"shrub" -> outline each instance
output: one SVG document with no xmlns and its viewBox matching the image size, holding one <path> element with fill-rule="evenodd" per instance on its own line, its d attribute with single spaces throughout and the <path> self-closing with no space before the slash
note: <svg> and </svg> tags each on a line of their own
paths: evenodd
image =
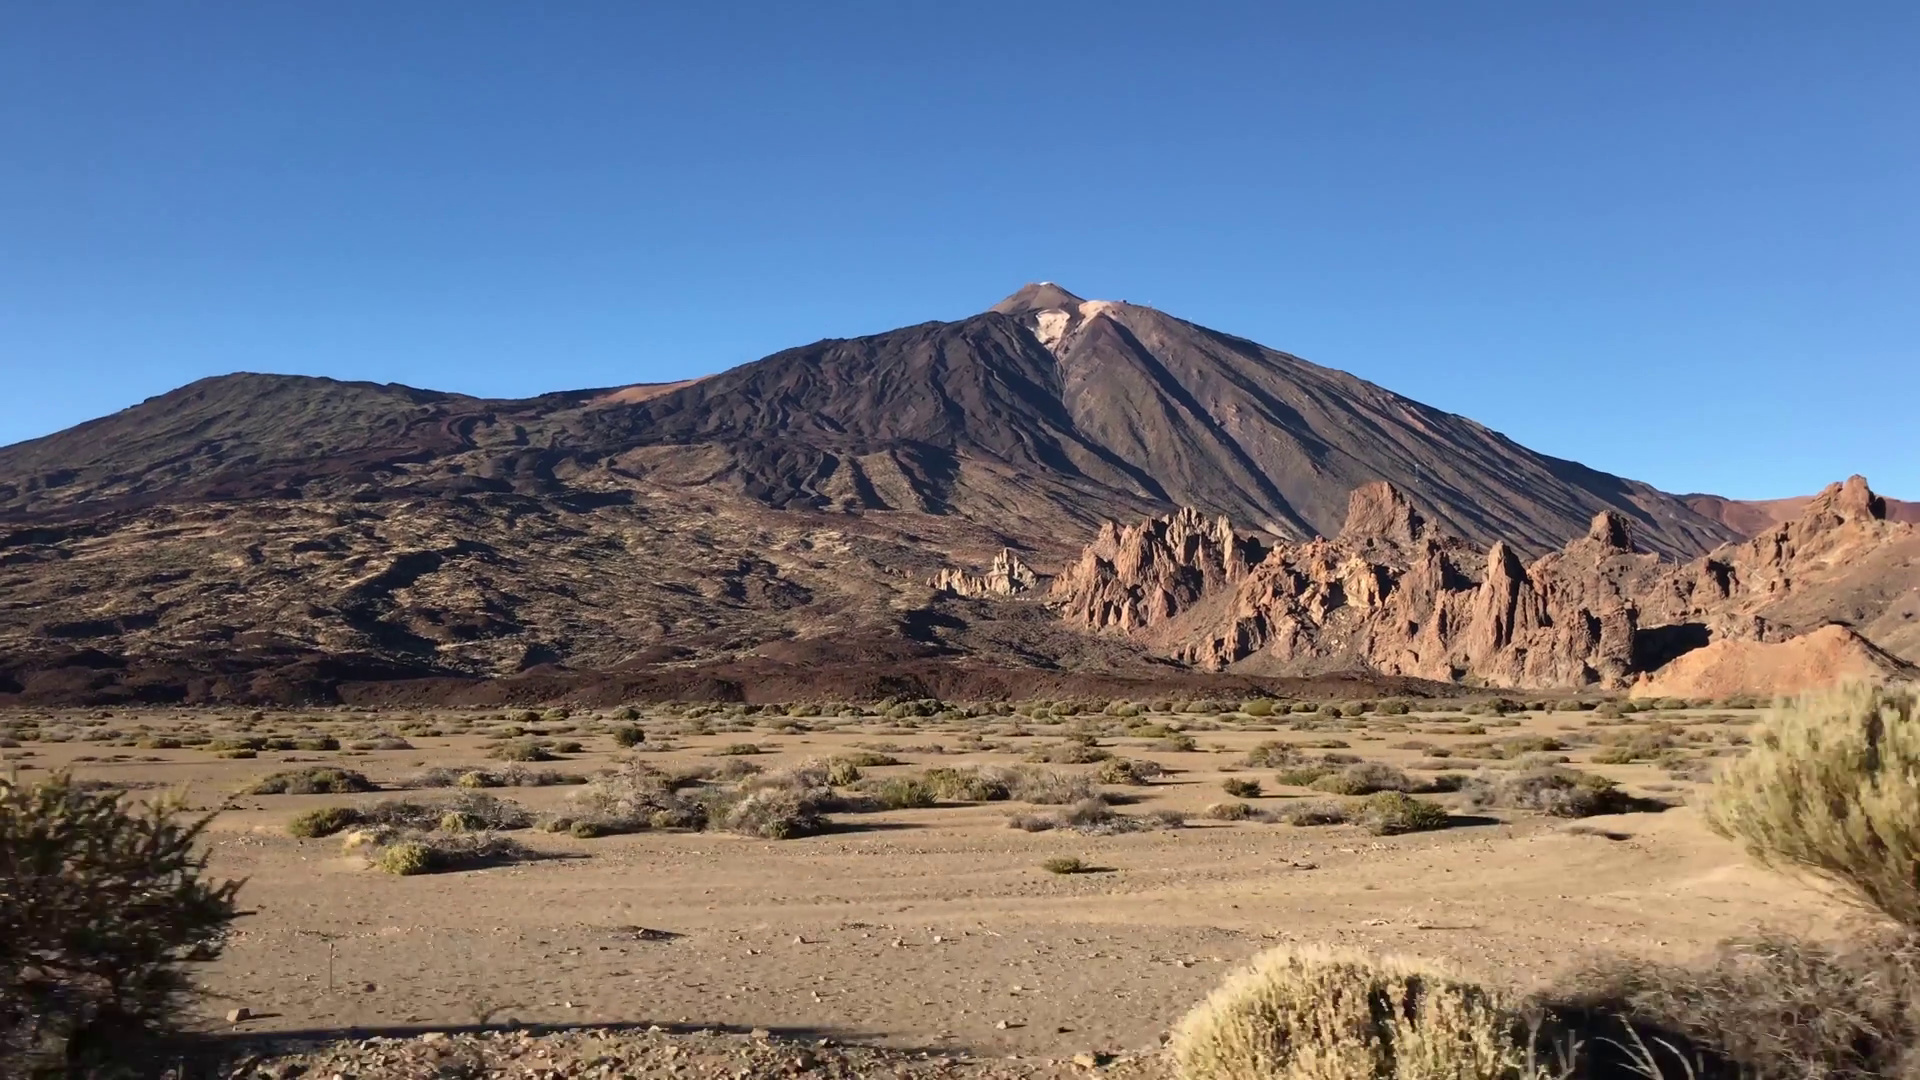
<svg viewBox="0 0 1920 1080">
<path fill-rule="evenodd" d="M 1273 768 L 1294 765 L 1302 759 L 1302 752 L 1292 744 L 1279 741 L 1263 741 L 1251 749 L 1242 760 L 1246 766 L 1256 768 Z"/>
<path fill-rule="evenodd" d="M 1088 777 L 1026 767 L 1003 770 L 996 774 L 1005 782 L 1011 799 L 1041 805 L 1066 805 L 1090 798 L 1093 794 L 1091 782 Z"/>
<path fill-rule="evenodd" d="M 1150 829 L 1159 821 L 1134 817 L 1114 811 L 1102 798 L 1090 797 L 1058 810 L 1044 814 L 1019 813 L 1009 816 L 1009 827 L 1031 832 L 1065 829 L 1093 835 L 1109 835 Z"/>
<path fill-rule="evenodd" d="M 1904 926 L 1920 926 L 1920 691 L 1855 686 L 1802 698 L 1778 709 L 1754 734 L 1749 753 L 1723 768 L 1706 797 L 1704 811 L 1708 824 L 1720 834 L 1740 842 L 1753 857 L 1773 867 L 1803 871 L 1835 883 Z"/>
<path fill-rule="evenodd" d="M 373 866 L 383 872 L 404 876 L 428 873 L 431 863 L 431 852 L 425 843 L 417 841 L 400 841 L 380 848 L 373 859 Z"/>
<path fill-rule="evenodd" d="M 1563 1023 L 1578 1030 L 1597 1060 L 1609 1047 L 1638 1046 L 1644 1060 L 1621 1063 L 1645 1076 L 1649 1065 L 1666 1066 L 1665 1075 L 1841 1080 L 1845 1078 L 1912 1077 L 1920 1067 L 1920 941 L 1904 930 L 1837 949 L 1776 936 L 1723 942 L 1709 963 L 1696 968 L 1624 959 L 1604 961 L 1562 976 L 1560 991 L 1544 995 L 1547 1008 Z"/>
<path fill-rule="evenodd" d="M 1026 756 L 1029 762 L 1048 764 L 1089 764 L 1102 761 L 1111 756 L 1108 751 L 1081 742 L 1067 741 L 1035 750 Z"/>
<path fill-rule="evenodd" d="M 1261 793 L 1261 784 L 1256 780 L 1241 778 L 1229 778 L 1222 782 L 1222 789 L 1228 795 L 1238 799 L 1258 797 Z"/>
<path fill-rule="evenodd" d="M 645 740 L 645 732 L 640 728 L 633 725 L 623 725 L 613 729 L 612 736 L 614 743 L 621 748 L 630 748 L 643 744 Z"/>
<path fill-rule="evenodd" d="M 1101 763 L 1094 775 L 1096 781 L 1103 784 L 1140 786 L 1150 784 L 1153 779 L 1163 774 L 1165 770 L 1155 762 L 1117 757 L 1113 757 Z"/>
<path fill-rule="evenodd" d="M 1397 791 L 1384 791 L 1372 795 L 1362 801 L 1354 816 L 1354 820 L 1376 835 L 1392 835 L 1445 828 L 1450 822 L 1450 816 L 1442 807 Z"/>
<path fill-rule="evenodd" d="M 749 756 L 764 753 L 762 747 L 754 743 L 743 742 L 727 744 L 716 748 L 712 751 L 713 756 Z"/>
<path fill-rule="evenodd" d="M 1047 859 L 1041 865 L 1043 869 L 1052 874 L 1065 875 L 1084 873 L 1092 868 L 1080 858 L 1071 856 L 1061 856 Z"/>
<path fill-rule="evenodd" d="M 1497 993 L 1459 981 L 1428 964 L 1399 958 L 1372 959 L 1354 953 L 1284 946 L 1257 956 L 1249 967 L 1233 975 L 1175 1026 L 1169 1048 L 1179 1080 L 1388 1080 L 1517 1080 L 1531 1072 L 1524 1029 L 1511 1005 Z"/>
<path fill-rule="evenodd" d="M 499 760 L 523 763 L 542 762 L 555 760 L 555 755 L 547 746 L 535 741 L 523 739 L 515 739 L 501 744 L 492 749 L 487 756 Z"/>
<path fill-rule="evenodd" d="M 1403 771 L 1383 763 L 1363 761 L 1349 765 L 1339 771 L 1322 776 L 1308 785 L 1315 790 L 1340 795 L 1366 795 L 1378 792 L 1404 792 L 1412 790 L 1417 786 Z"/>
<path fill-rule="evenodd" d="M 401 831 L 379 829 L 347 833 L 348 848 L 371 847 L 370 866 L 380 871 L 401 876 L 475 869 L 529 859 L 533 854 L 513 839 L 482 832 L 416 835 Z"/>
<path fill-rule="evenodd" d="M 724 830 L 763 839 L 781 840 L 814 835 L 824 831 L 828 824 L 817 799 L 808 793 L 777 789 L 750 792 L 728 807 L 720 821 Z"/>
<path fill-rule="evenodd" d="M 903 763 L 897 758 L 884 753 L 867 750 L 858 750 L 836 756 L 833 760 L 861 769 L 899 765 Z"/>
<path fill-rule="evenodd" d="M 849 762 L 837 759 L 827 762 L 825 780 L 828 785 L 836 787 L 844 787 L 852 785 L 860 781 L 862 777 L 861 769 Z"/>
<path fill-rule="evenodd" d="M 213 959 L 221 950 L 239 882 L 210 882 L 196 847 L 209 818 L 184 821 L 176 803 L 160 799 L 134 811 L 123 805 L 121 792 L 86 790 L 61 773 L 31 787 L 0 775 L 0 1075 L 21 1075 L 44 1069 L 51 1075 L 71 1075 L 124 1054 L 130 1063 L 136 1039 L 171 1027 L 190 992 L 183 964 Z"/>
<path fill-rule="evenodd" d="M 1214 820 L 1235 821 L 1246 820 L 1255 816 L 1254 808 L 1246 802 L 1233 801 L 1210 804 L 1201 812 L 1204 817 Z"/>
<path fill-rule="evenodd" d="M 932 787 L 924 779 L 912 777 L 889 777 L 872 786 L 871 793 L 885 809 L 909 809 L 933 807 L 937 802 L 937 797 Z"/>
<path fill-rule="evenodd" d="M 406 739 L 391 735 L 381 735 L 370 739 L 354 741 L 348 744 L 348 748 L 357 751 L 385 751 L 410 750 L 415 748 Z"/>
<path fill-rule="evenodd" d="M 1007 800 L 1010 796 L 1010 785 L 1003 776 L 984 772 L 976 768 L 960 768 L 937 767 L 926 771 L 922 779 L 939 799 L 957 802 L 979 802 Z"/>
<path fill-rule="evenodd" d="M 1281 770 L 1275 775 L 1274 782 L 1280 786 L 1303 787 L 1310 787 L 1316 782 L 1333 771 L 1327 766 L 1316 765 Z"/>
<path fill-rule="evenodd" d="M 1480 808 L 1501 808 L 1534 810 L 1565 819 L 1666 808 L 1664 804 L 1636 798 L 1621 790 L 1610 779 L 1594 774 L 1561 768 L 1546 768 L 1494 777 L 1474 776 L 1464 785 L 1470 804 Z"/>
<path fill-rule="evenodd" d="M 1274 711 L 1274 703 L 1269 699 L 1251 699 L 1240 704 L 1239 711 L 1249 716 L 1264 717 L 1272 715 Z"/>
<path fill-rule="evenodd" d="M 375 785 L 362 774 L 351 770 L 317 766 L 303 769 L 277 772 L 255 783 L 246 793 L 257 795 L 278 794 L 349 794 L 376 790 Z"/>
<path fill-rule="evenodd" d="M 463 792 L 449 803 L 443 805 L 438 827 L 445 831 L 507 831 L 528 828 L 534 823 L 534 815 L 520 804 L 479 792 Z"/>
<path fill-rule="evenodd" d="M 1314 800 L 1290 803 L 1280 811 L 1281 818 L 1294 826 L 1317 826 L 1343 824 L 1349 820 L 1348 810 L 1340 803 L 1329 800 Z"/>
<path fill-rule="evenodd" d="M 317 838 L 329 836 L 363 822 L 362 814 L 353 808 L 342 806 L 328 806 L 310 810 L 295 817 L 287 826 L 289 834 L 298 838 Z"/>
<path fill-rule="evenodd" d="M 637 831 L 651 827 L 659 816 L 664 815 L 688 822 L 690 827 L 701 827 L 707 822 L 704 807 L 681 796 L 673 778 L 649 765 L 634 763 L 600 775 L 572 797 L 574 822 L 583 821 L 600 830 L 596 835 Z"/>
</svg>

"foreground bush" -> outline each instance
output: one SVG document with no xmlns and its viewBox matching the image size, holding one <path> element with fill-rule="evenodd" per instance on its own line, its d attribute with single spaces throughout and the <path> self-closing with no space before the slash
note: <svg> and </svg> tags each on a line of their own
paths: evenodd
<svg viewBox="0 0 1920 1080">
<path fill-rule="evenodd" d="M 1804 871 L 1833 882 L 1903 925 L 1920 928 L 1920 695 L 1913 690 L 1858 686 L 1803 698 L 1778 710 L 1753 733 L 1751 751 L 1722 770 L 1707 796 L 1703 811 L 1712 829 L 1743 844 L 1750 855 L 1775 868 Z"/>
<path fill-rule="evenodd" d="M 1548 1005 L 1562 1024 L 1578 1032 L 1591 1055 L 1589 1074 L 1610 1075 L 1609 1069 L 1676 1077 L 1739 1076 L 1756 1080 L 1833 1080 L 1920 1076 L 1920 941 L 1905 932 L 1838 949 L 1775 936 L 1724 943 L 1709 963 L 1693 968 L 1631 960 L 1610 961 L 1563 976 L 1564 989 Z"/>
<path fill-rule="evenodd" d="M 238 882 L 213 883 L 205 877 L 205 858 L 194 850 L 208 819 L 184 821 L 175 805 L 161 801 L 130 811 L 118 792 L 85 790 L 59 775 L 32 788 L 0 776 L 0 1076 L 66 1075 L 105 1063 L 111 1055 L 130 1052 L 138 1038 L 167 1028 L 190 990 L 182 965 L 214 958 L 222 946 L 222 932 L 233 917 Z"/>
<path fill-rule="evenodd" d="M 1323 949 L 1283 947 L 1256 956 L 1250 967 L 1234 975 L 1176 1025 L 1169 1047 L 1179 1080 L 1498 1080 L 1531 1076 L 1525 1025 L 1518 1022 L 1512 1006 L 1493 992 L 1455 980 L 1435 967 L 1399 958 L 1376 959 Z"/>
</svg>

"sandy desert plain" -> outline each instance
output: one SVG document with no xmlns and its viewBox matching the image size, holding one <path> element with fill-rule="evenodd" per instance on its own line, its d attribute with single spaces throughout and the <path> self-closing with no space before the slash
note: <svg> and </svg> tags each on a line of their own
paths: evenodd
<svg viewBox="0 0 1920 1080">
<path fill-rule="evenodd" d="M 553 1045 L 554 1075 L 872 1073 L 836 1045 L 871 1046 L 886 1073 L 1061 1075 L 1088 1068 L 1153 1076 L 1163 1033 L 1233 967 L 1278 942 L 1316 942 L 1434 958 L 1497 983 L 1531 987 L 1596 957 L 1623 954 L 1685 961 L 1758 926 L 1821 937 L 1845 932 L 1846 911 L 1808 888 L 1753 866 L 1686 804 L 1765 712 L 1744 703 L 1460 700 L 1456 702 L 1170 702 L 874 707 L 649 706 L 616 710 L 21 710 L 0 717 L 0 757 L 24 779 L 69 769 L 76 779 L 218 812 L 207 832 L 213 874 L 247 880 L 225 955 L 201 971 L 206 1026 L 234 1043 L 277 1042 L 279 1055 L 344 1037 L 396 1040 L 359 1046 L 360 1071 L 335 1069 L 321 1048 L 268 1075 L 456 1075 L 439 1058 L 531 1029 L 564 1041 L 627 1032 L 623 1059 Z M 363 791 L 267 794 L 276 775 L 339 784 L 334 769 Z M 367 1068 L 367 1047 L 407 1047 L 445 1031 L 440 1049 Z M 519 1034 L 511 1055 L 546 1062 L 547 1046 Z M 420 866 L 410 835 L 455 862 Z"/>
</svg>

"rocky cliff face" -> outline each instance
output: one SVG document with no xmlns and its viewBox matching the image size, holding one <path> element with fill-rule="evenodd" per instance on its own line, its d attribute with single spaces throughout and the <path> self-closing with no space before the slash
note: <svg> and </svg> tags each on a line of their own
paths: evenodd
<svg viewBox="0 0 1920 1080">
<path fill-rule="evenodd" d="M 1259 540 L 1237 534 L 1226 517 L 1208 518 L 1189 507 L 1124 529 L 1112 521 L 1105 522 L 1078 561 L 1056 577 L 1050 594 L 1068 620 L 1095 629 L 1133 630 L 1148 627 L 1175 616 L 1201 598 L 1239 582 L 1266 554 Z"/>
<path fill-rule="evenodd" d="M 1586 535 L 1529 563 L 1503 541 L 1486 548 L 1435 531 L 1401 492 L 1382 482 L 1352 491 L 1345 525 L 1335 537 L 1277 546 L 1262 555 L 1232 544 L 1232 525 L 1185 512 L 1124 529 L 1105 525 L 1074 566 L 1057 579 L 1052 595 L 1064 618 L 1089 628 L 1127 631 L 1176 658 L 1206 668 L 1292 674 L 1353 668 L 1506 687 L 1623 686 L 1693 650 L 1721 640 L 1779 641 L 1830 622 L 1909 621 L 1920 602 L 1920 576 L 1910 572 L 1920 547 L 1915 527 L 1886 521 L 1883 502 L 1857 476 L 1813 498 L 1800 518 L 1691 562 L 1673 563 L 1637 549 L 1629 521 L 1610 510 L 1594 516 Z M 1902 641 L 1880 643 L 1896 653 Z"/>
</svg>

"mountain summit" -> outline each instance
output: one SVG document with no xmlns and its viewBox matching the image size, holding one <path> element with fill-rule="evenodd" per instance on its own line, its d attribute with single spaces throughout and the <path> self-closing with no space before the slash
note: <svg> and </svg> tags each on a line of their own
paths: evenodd
<svg viewBox="0 0 1920 1080">
<path fill-rule="evenodd" d="M 989 311 L 1010 315 L 1025 315 L 1051 309 L 1074 310 L 1085 300 L 1052 282 L 1043 281 L 1026 285 L 990 308 Z"/>
</svg>

